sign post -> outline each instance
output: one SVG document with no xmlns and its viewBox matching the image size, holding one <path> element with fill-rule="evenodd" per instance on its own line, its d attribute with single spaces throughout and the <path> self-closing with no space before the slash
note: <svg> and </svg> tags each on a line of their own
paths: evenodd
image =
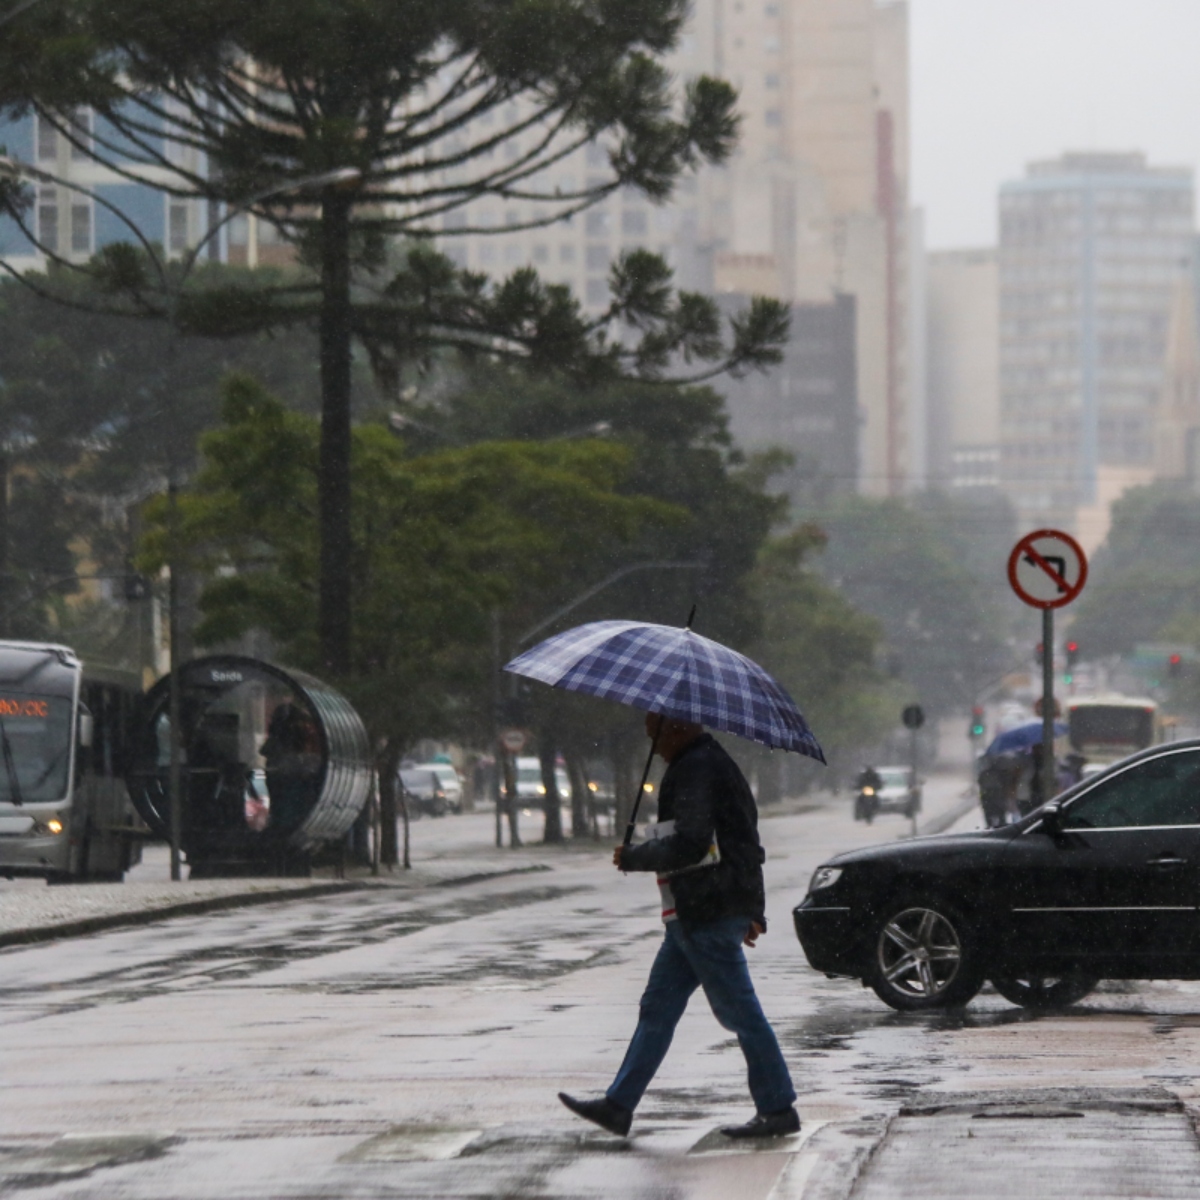
<svg viewBox="0 0 1200 1200">
<path fill-rule="evenodd" d="M 1076 540 L 1062 531 L 1043 529 L 1026 535 L 1015 546 L 1008 560 L 1008 577 L 1013 590 L 1023 602 L 1042 611 L 1042 723 L 1041 792 L 1038 798 L 1043 804 L 1055 794 L 1056 768 L 1054 749 L 1055 704 L 1054 697 L 1054 610 L 1072 602 L 1081 593 L 1087 578 L 1088 568 L 1086 556 Z"/>
<path fill-rule="evenodd" d="M 910 732 L 910 783 L 909 790 L 910 816 L 914 837 L 917 830 L 917 814 L 913 803 L 917 795 L 918 779 L 918 731 L 925 723 L 925 714 L 919 704 L 910 704 L 902 711 L 902 722 Z"/>
</svg>

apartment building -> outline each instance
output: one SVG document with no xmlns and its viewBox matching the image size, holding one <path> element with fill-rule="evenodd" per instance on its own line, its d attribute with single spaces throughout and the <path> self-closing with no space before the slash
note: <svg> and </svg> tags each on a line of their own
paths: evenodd
<svg viewBox="0 0 1200 1200">
<path fill-rule="evenodd" d="M 912 311 L 914 241 L 908 202 L 908 10 L 906 0 L 698 0 L 670 66 L 682 80 L 705 72 L 727 78 L 738 90 L 742 123 L 738 149 L 729 164 L 684 177 L 669 203 L 654 206 L 638 193 L 622 192 L 587 212 L 545 228 L 520 229 L 537 216 L 535 207 L 485 197 L 444 218 L 442 245 L 460 264 L 498 276 L 530 263 L 549 280 L 568 284 L 590 312 L 607 304 L 609 267 L 620 251 L 641 246 L 660 253 L 673 265 L 679 286 L 724 296 L 763 294 L 806 306 L 829 306 L 831 322 L 845 320 L 841 297 L 853 297 L 856 405 L 858 410 L 857 484 L 865 491 L 896 494 L 912 486 L 922 472 L 923 435 L 912 438 L 914 412 L 923 430 L 924 412 L 911 394 L 918 329 Z M 582 184 L 604 179 L 606 147 L 593 144 L 562 161 L 544 182 L 566 194 Z M 723 382 L 734 417 L 744 388 Z M 801 419 L 787 448 L 807 452 Z M 520 138 L 496 151 L 517 160 L 524 148 Z"/>
<path fill-rule="evenodd" d="M 1193 249 L 1193 178 L 1189 169 L 1151 167 L 1141 153 L 1078 153 L 1029 166 L 1025 179 L 1005 184 L 1000 193 L 1000 463 L 1002 483 L 1026 523 L 1061 523 L 1093 543 L 1104 534 L 1109 506 L 1127 487 L 1150 481 L 1155 475 L 1155 417 L 1164 389 L 1170 318 L 1178 284 L 1190 275 Z"/>
</svg>

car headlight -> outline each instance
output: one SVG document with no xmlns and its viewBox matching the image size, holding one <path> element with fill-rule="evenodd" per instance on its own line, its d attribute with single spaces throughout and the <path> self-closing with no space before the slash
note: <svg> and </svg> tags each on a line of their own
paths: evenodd
<svg viewBox="0 0 1200 1200">
<path fill-rule="evenodd" d="M 823 866 L 817 869 L 812 877 L 809 889 L 810 893 L 829 887 L 836 883 L 843 873 L 842 868 Z"/>
<path fill-rule="evenodd" d="M 876 794 L 876 789 L 869 786 L 867 786 L 862 788 L 863 795 L 872 796 Z"/>
</svg>

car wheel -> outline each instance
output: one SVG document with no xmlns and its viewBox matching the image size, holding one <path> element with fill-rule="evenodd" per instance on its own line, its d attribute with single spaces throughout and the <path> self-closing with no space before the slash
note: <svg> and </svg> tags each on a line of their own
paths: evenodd
<svg viewBox="0 0 1200 1200">
<path fill-rule="evenodd" d="M 1000 995 L 1015 1005 L 1033 1010 L 1048 1010 L 1070 1006 L 1080 1001 L 1093 991 L 1099 981 L 1096 977 L 1077 972 L 1058 976 L 1030 976 L 993 978 L 992 984 Z"/>
<path fill-rule="evenodd" d="M 914 900 L 892 907 L 877 929 L 869 985 L 888 1006 L 901 1011 L 931 1010 L 965 1005 L 976 995 L 984 981 L 973 934 L 961 916 L 951 907 L 938 900 Z"/>
</svg>

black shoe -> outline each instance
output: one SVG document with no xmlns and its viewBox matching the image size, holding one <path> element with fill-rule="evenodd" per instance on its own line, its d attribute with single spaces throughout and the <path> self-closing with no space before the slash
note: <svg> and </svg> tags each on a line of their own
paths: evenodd
<svg viewBox="0 0 1200 1200">
<path fill-rule="evenodd" d="M 794 1107 L 789 1107 L 770 1114 L 759 1114 L 743 1125 L 726 1127 L 721 1128 L 720 1132 L 727 1137 L 738 1139 L 761 1138 L 773 1138 L 799 1133 L 801 1128 L 800 1119 Z"/>
<path fill-rule="evenodd" d="M 632 1111 L 623 1108 L 605 1097 L 592 1100 L 578 1100 L 565 1093 L 559 1093 L 558 1098 L 571 1111 L 611 1133 L 623 1137 L 628 1135 L 632 1121 Z"/>
</svg>

